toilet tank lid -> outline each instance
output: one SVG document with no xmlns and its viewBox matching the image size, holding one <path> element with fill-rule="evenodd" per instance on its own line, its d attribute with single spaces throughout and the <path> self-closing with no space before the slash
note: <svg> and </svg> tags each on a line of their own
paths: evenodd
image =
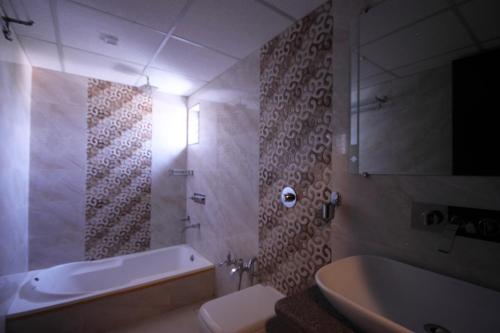
<svg viewBox="0 0 500 333">
<path fill-rule="evenodd" d="M 244 289 L 238 292 L 232 293 L 205 303 L 200 309 L 199 314 L 200 318 L 213 333 L 237 333 L 245 333 L 253 332 L 264 327 L 267 320 L 271 318 L 275 315 L 274 307 L 276 302 L 285 296 L 273 288 L 259 284 L 252 287 Z"/>
</svg>

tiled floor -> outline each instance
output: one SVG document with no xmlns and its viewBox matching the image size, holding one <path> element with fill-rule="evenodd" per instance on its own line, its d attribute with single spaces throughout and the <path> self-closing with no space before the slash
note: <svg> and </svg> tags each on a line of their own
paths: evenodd
<svg viewBox="0 0 500 333">
<path fill-rule="evenodd" d="M 109 333 L 198 333 L 198 318 L 197 320 L 198 310 L 203 303 L 199 303 L 174 310 L 158 316 L 148 318 L 148 319 L 127 327 L 118 329 L 108 332 Z"/>
</svg>

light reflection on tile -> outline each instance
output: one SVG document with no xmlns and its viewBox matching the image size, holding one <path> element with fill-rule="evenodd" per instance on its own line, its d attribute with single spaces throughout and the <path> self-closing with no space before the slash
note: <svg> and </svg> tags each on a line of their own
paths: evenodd
<svg viewBox="0 0 500 333">
<path fill-rule="evenodd" d="M 189 98 L 188 105 L 200 104 L 200 143 L 188 146 L 188 168 L 194 170 L 195 176 L 187 178 L 187 195 L 197 192 L 207 194 L 207 203 L 204 207 L 188 200 L 186 208 L 194 223 L 201 223 L 201 230 L 194 229 L 186 231 L 186 241 L 213 262 L 223 261 L 228 253 L 246 260 L 257 255 L 258 247 L 258 170 L 259 64 L 259 52 L 257 51 L 233 67 Z M 235 291 L 238 283 L 237 276 L 230 276 L 228 266 L 216 268 L 216 291 L 219 296 Z M 243 287 L 248 286 L 250 281 L 243 281 Z"/>
<path fill-rule="evenodd" d="M 22 65 L 25 61 L 19 58 L 22 51 L 15 49 L 15 44 L 3 45 L 9 41 L 3 40 L 0 44 L 0 97 L 0 187 L 2 193 L 0 200 L 0 330 L 3 333 L 4 316 L 12 300 L 13 294 L 23 279 L 28 266 L 28 206 L 29 184 L 29 154 L 31 77 L 32 71 L 30 66 Z M 4 52 L 9 53 L 9 60 L 15 62 L 4 62 Z"/>
<path fill-rule="evenodd" d="M 29 238 L 30 270 L 83 259 L 83 243 L 85 214 L 84 210 L 85 198 L 86 132 L 87 97 L 86 89 L 87 85 L 87 78 L 36 68 L 33 72 L 33 94 L 31 112 L 30 191 L 30 233 Z"/>
<path fill-rule="evenodd" d="M 152 147 L 153 151 L 152 168 L 152 192 L 151 203 L 152 207 L 151 224 L 151 248 L 155 249 L 184 243 L 185 239 L 181 230 L 184 225 L 180 220 L 186 217 L 186 176 L 170 176 L 169 169 L 187 169 L 186 136 L 187 123 L 186 98 L 157 92 L 153 96 L 153 136 Z"/>
</svg>

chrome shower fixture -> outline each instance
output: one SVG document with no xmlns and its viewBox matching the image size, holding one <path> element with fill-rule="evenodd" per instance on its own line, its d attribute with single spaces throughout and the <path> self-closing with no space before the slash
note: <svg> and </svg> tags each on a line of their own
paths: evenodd
<svg viewBox="0 0 500 333">
<path fill-rule="evenodd" d="M 146 79 L 146 84 L 139 86 L 139 89 L 143 91 L 144 93 L 148 93 L 151 94 L 158 89 L 157 87 L 153 86 L 150 84 L 150 80 L 148 75 L 141 75 L 144 76 Z"/>
<path fill-rule="evenodd" d="M 10 25 L 11 23 L 15 24 L 19 24 L 28 26 L 32 26 L 35 22 L 33 20 L 29 20 L 27 21 L 21 20 L 7 16 L 2 16 L 2 32 L 4 36 L 4 38 L 10 41 L 13 41 L 12 36 L 12 31 Z"/>
<path fill-rule="evenodd" d="M 378 104 L 378 109 L 381 109 L 383 105 L 389 101 L 389 97 L 385 95 L 384 96 L 380 96 L 376 95 L 375 98 L 375 99 Z"/>
<path fill-rule="evenodd" d="M 206 195 L 199 193 L 194 193 L 194 195 L 189 198 L 196 203 L 200 204 L 205 205 L 206 201 Z"/>
</svg>

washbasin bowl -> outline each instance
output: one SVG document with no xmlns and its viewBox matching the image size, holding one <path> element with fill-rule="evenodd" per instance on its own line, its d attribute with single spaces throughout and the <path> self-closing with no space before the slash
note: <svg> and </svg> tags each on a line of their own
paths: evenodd
<svg viewBox="0 0 500 333">
<path fill-rule="evenodd" d="M 315 277 L 317 284 L 330 303 L 356 326 L 364 331 L 377 333 L 406 332 L 452 333 L 489 332 L 500 332 L 500 317 L 498 313 L 500 306 L 500 293 L 489 289 L 412 266 L 398 261 L 376 256 L 368 256 L 363 255 L 345 258 L 331 263 L 318 270 Z"/>
</svg>

